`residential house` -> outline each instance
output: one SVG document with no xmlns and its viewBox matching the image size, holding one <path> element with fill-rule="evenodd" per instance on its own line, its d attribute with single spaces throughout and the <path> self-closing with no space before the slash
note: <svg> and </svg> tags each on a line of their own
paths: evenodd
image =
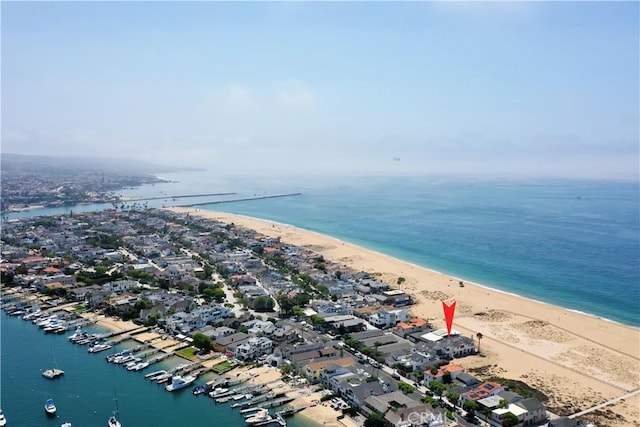
<svg viewBox="0 0 640 427">
<path fill-rule="evenodd" d="M 251 360 L 263 355 L 269 354 L 272 352 L 273 344 L 269 338 L 265 337 L 254 337 L 249 337 L 249 339 L 239 343 L 232 343 L 227 346 L 227 352 L 231 352 L 236 359 L 243 360 Z"/>
<path fill-rule="evenodd" d="M 393 333 L 403 338 L 407 338 L 407 335 L 428 330 L 431 327 L 425 319 L 416 317 L 407 321 L 402 321 L 397 324 L 392 330 Z"/>
<path fill-rule="evenodd" d="M 454 364 L 449 364 L 439 367 L 435 373 L 428 370 L 424 373 L 424 384 L 427 385 L 432 381 L 437 381 L 444 384 L 444 379 L 447 375 L 451 381 L 456 379 L 459 374 L 464 372 L 464 368 L 462 366 Z"/>
<path fill-rule="evenodd" d="M 226 353 L 229 345 L 238 343 L 243 342 L 249 338 L 248 334 L 240 332 L 231 335 L 218 337 L 212 344 L 214 351 L 219 352 Z"/>
<path fill-rule="evenodd" d="M 333 358 L 309 363 L 304 367 L 303 372 L 308 381 L 312 384 L 315 384 L 321 381 L 321 374 L 325 369 L 334 371 L 338 368 L 346 368 L 352 366 L 354 362 L 352 358 L 348 357 L 343 358 Z"/>
<path fill-rule="evenodd" d="M 460 401 L 461 405 L 467 400 L 478 401 L 487 397 L 492 396 L 497 394 L 506 389 L 501 384 L 487 381 L 482 383 L 473 389 L 460 395 Z"/>
<path fill-rule="evenodd" d="M 368 321 L 373 325 L 379 328 L 384 329 L 394 326 L 398 323 L 401 322 L 407 321 L 409 316 L 409 311 L 406 309 L 396 309 L 392 310 L 381 311 L 370 315 Z"/>
</svg>

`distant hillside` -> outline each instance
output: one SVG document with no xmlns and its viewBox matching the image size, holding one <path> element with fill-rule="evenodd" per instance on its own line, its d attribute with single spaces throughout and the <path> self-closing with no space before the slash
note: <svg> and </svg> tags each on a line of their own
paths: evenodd
<svg viewBox="0 0 640 427">
<path fill-rule="evenodd" d="M 148 174 L 174 172 L 188 170 L 198 170 L 195 168 L 175 168 L 129 159 L 103 158 L 63 156 L 52 156 L 28 155 L 8 153 L 2 153 L 0 156 L 0 169 L 4 172 L 19 172 L 24 173 L 35 172 L 55 174 L 56 173 L 67 173 L 81 171 L 98 171 L 122 174 Z"/>
</svg>

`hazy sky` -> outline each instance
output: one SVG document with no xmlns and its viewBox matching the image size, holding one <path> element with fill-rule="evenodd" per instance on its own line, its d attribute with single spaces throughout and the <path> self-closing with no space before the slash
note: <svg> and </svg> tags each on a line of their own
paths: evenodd
<svg viewBox="0 0 640 427">
<path fill-rule="evenodd" d="M 639 4 L 635 2 L 436 3 L 308 2 L 279 3 L 161 2 L 49 3 L 2 3 L 2 152 L 33 154 L 69 154 L 143 158 L 160 163 L 187 164 L 225 171 L 359 173 L 363 172 L 442 173 L 638 178 L 639 163 Z"/>
</svg>

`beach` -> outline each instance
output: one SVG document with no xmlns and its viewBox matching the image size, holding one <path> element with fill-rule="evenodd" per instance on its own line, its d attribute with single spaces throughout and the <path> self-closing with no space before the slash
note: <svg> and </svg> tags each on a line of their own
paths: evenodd
<svg viewBox="0 0 640 427">
<path fill-rule="evenodd" d="M 323 255 L 325 259 L 359 270 L 371 273 L 395 286 L 399 277 L 406 278 L 400 288 L 414 296 L 416 304 L 411 307 L 412 314 L 429 320 L 437 327 L 445 327 L 441 301 L 458 303 L 453 327 L 465 335 L 475 337 L 478 332 L 482 334 L 481 355 L 466 357 L 457 361 L 472 373 L 481 377 L 499 377 L 520 380 L 542 391 L 549 397 L 547 408 L 557 413 L 568 415 L 615 398 L 640 387 L 640 330 L 617 323 L 506 293 L 465 281 L 461 288 L 459 279 L 330 237 L 291 226 L 239 215 L 182 208 L 171 208 L 175 212 L 188 213 L 252 229 L 262 234 L 281 238 L 282 242 L 306 248 Z M 606 408 L 602 413 L 602 425 L 640 425 L 640 396 L 635 395 Z"/>
</svg>

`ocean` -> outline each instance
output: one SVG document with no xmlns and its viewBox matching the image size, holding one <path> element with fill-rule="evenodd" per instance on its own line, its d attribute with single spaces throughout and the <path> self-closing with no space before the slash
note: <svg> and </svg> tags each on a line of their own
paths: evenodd
<svg viewBox="0 0 640 427">
<path fill-rule="evenodd" d="M 132 342 L 124 342 L 109 350 L 95 354 L 89 354 L 86 346 L 77 346 L 66 338 L 73 332 L 60 335 L 46 334 L 35 325 L 18 317 L 9 317 L 4 311 L 0 314 L 1 334 L 0 406 L 6 415 L 8 426 L 26 427 L 45 426 L 58 427 L 65 422 L 71 422 L 73 427 L 104 427 L 116 406 L 115 396 L 123 427 L 178 426 L 214 426 L 245 427 L 245 421 L 236 408 L 232 410 L 229 404 L 217 404 L 209 397 L 192 395 L 190 387 L 171 393 L 164 390 L 164 386 L 152 382 L 144 378 L 144 374 L 163 368 L 174 367 L 186 361 L 175 356 L 155 364 L 140 372 L 129 372 L 121 366 L 107 363 L 104 356 L 135 346 Z M 41 372 L 54 366 L 54 360 L 57 367 L 65 371 L 65 375 L 55 380 L 43 378 Z M 313 424 L 301 417 L 295 416 L 287 419 L 288 427 L 308 427 Z M 48 417 L 44 410 L 44 402 L 53 397 L 57 407 L 57 417 Z M 207 374 L 195 383 L 200 384 L 217 377 L 213 374 Z M 87 331 L 106 332 L 97 327 Z"/>
<path fill-rule="evenodd" d="M 638 182 L 614 182 L 563 180 L 508 180 L 442 177 L 348 177 L 298 178 L 249 176 L 239 177 L 218 176 L 213 172 L 188 172 L 163 175 L 170 183 L 126 190 L 122 194 L 133 197 L 168 197 L 149 202 L 149 207 L 295 192 L 302 192 L 301 196 L 233 203 L 198 206 L 199 209 L 224 211 L 272 220 L 325 234 L 475 283 L 636 327 L 640 326 L 640 195 Z M 101 209 L 104 205 L 85 205 L 71 208 L 47 209 L 11 214 L 10 217 Z M 236 191 L 236 196 L 171 200 L 171 195 L 210 193 Z"/>
</svg>

